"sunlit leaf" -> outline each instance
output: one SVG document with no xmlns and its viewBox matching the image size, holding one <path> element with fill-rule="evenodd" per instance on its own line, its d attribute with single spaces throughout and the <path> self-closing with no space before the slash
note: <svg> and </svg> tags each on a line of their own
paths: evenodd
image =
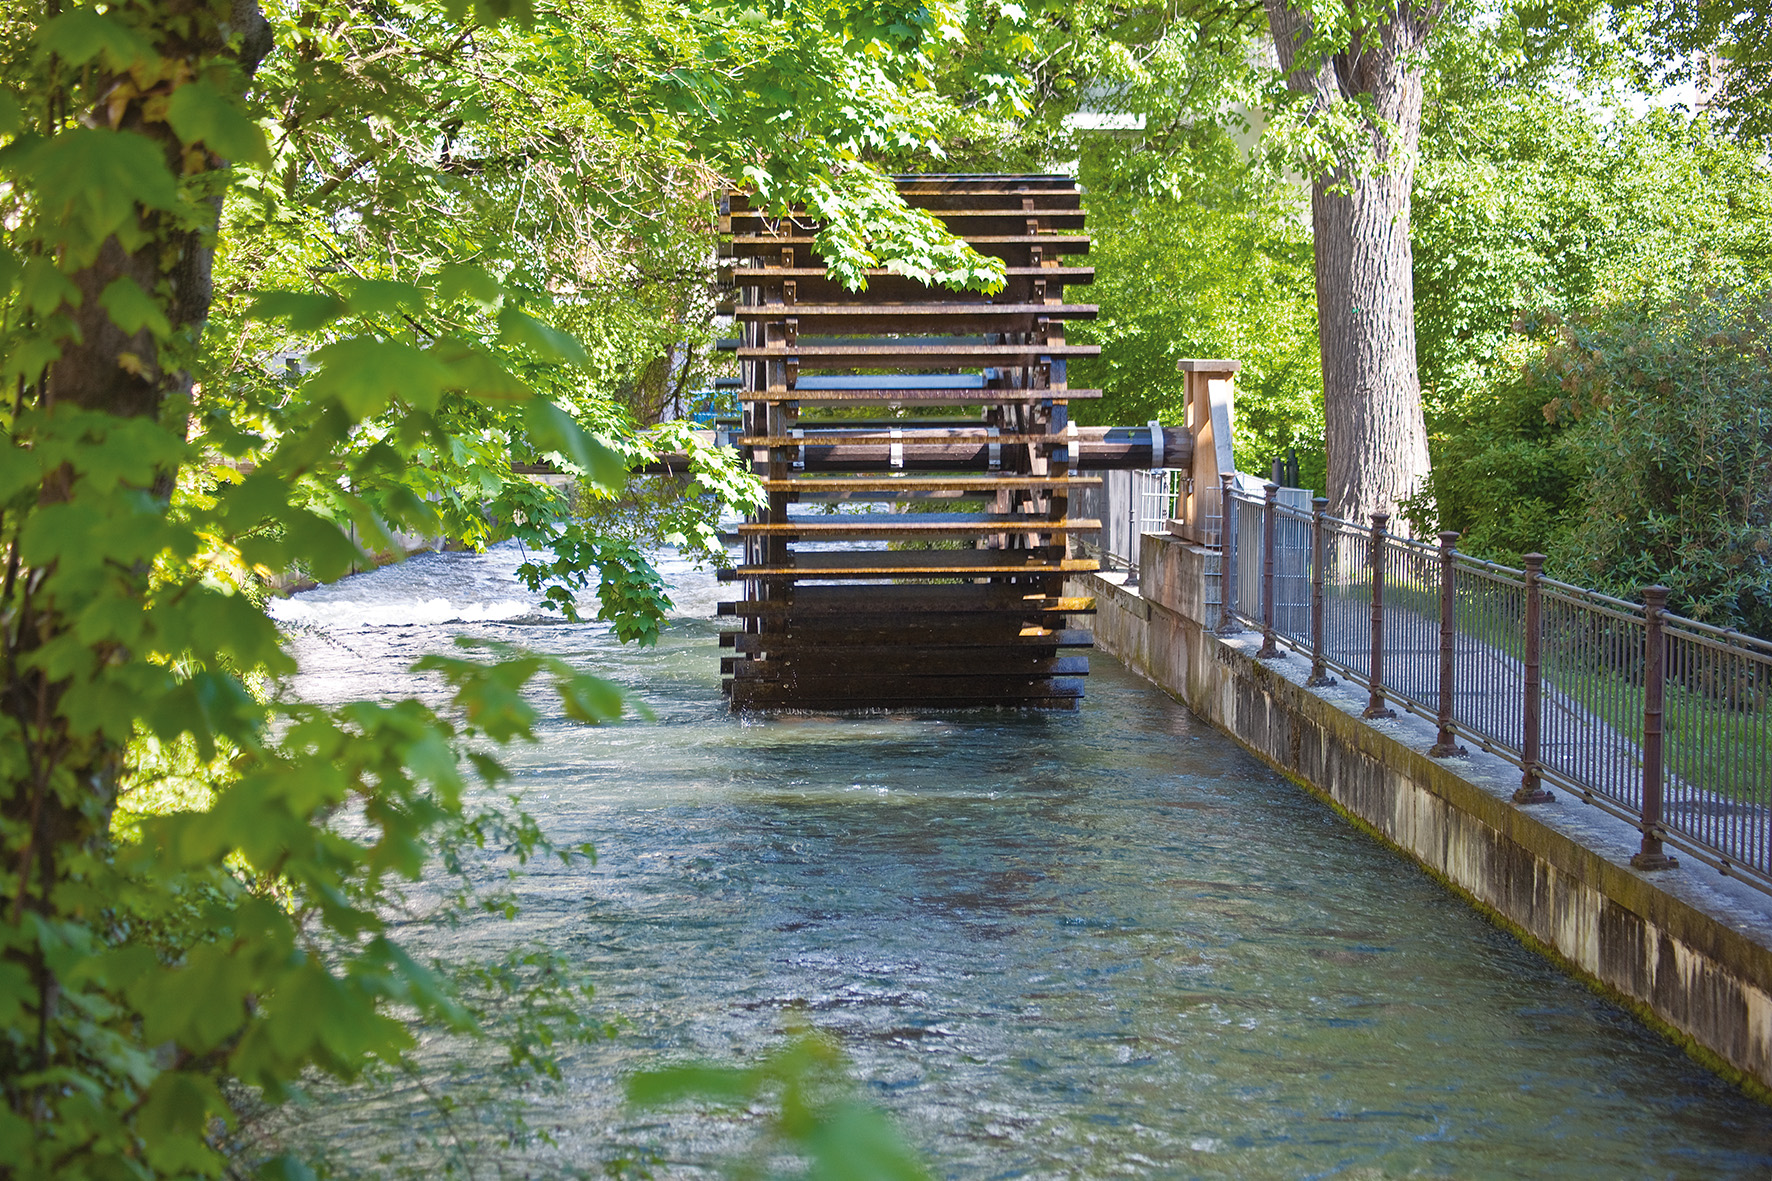
<svg viewBox="0 0 1772 1181">
<path fill-rule="evenodd" d="M 163 338 L 171 334 L 171 326 L 163 310 L 133 279 L 123 276 L 112 281 L 100 294 L 99 303 L 107 312 L 114 323 L 127 334 L 133 335 L 146 326 L 155 335 Z"/>
<path fill-rule="evenodd" d="M 82 65 L 103 54 L 107 66 L 112 70 L 124 71 L 137 62 L 154 57 L 152 49 L 135 31 L 89 8 L 73 8 L 47 21 L 37 33 L 39 52 L 54 54 L 69 65 Z"/>
<path fill-rule="evenodd" d="M 581 342 L 568 333 L 557 330 L 511 305 L 507 304 L 499 311 L 498 320 L 501 336 L 506 343 L 527 348 L 546 359 L 577 365 L 588 365 L 588 356 Z"/>
<path fill-rule="evenodd" d="M 164 210 L 176 207 L 177 187 L 160 148 L 146 137 L 129 132 L 81 126 L 46 139 L 31 151 L 24 167 L 47 208 L 57 216 L 56 237 L 83 256 L 95 252 L 104 239 L 135 223 L 136 206 Z"/>
<path fill-rule="evenodd" d="M 300 334 L 314 332 L 349 312 L 349 305 L 337 297 L 329 294 L 282 291 L 259 292 L 246 314 L 253 319 L 287 319 L 291 331 Z"/>
<path fill-rule="evenodd" d="M 524 405 L 524 421 L 529 437 L 539 451 L 557 453 L 585 473 L 595 485 L 613 490 L 620 487 L 626 478 L 626 463 L 619 454 L 590 435 L 572 416 L 546 399 L 537 398 Z"/>
<path fill-rule="evenodd" d="M 262 130 L 236 106 L 233 99 L 205 80 L 199 79 L 185 83 L 173 91 L 168 108 L 167 120 L 186 144 L 200 143 L 222 158 L 265 165 L 270 163 L 270 154 Z"/>
<path fill-rule="evenodd" d="M 422 312 L 425 305 L 424 293 L 412 284 L 390 280 L 364 280 L 354 280 L 350 285 L 347 300 L 352 311 L 358 314 L 390 316 L 398 316 L 404 313 Z"/>
<path fill-rule="evenodd" d="M 502 288 L 495 278 L 482 268 L 466 264 L 448 264 L 441 268 L 435 277 L 436 288 L 440 298 L 447 301 L 461 299 L 475 303 L 486 309 L 496 306 L 503 295 Z"/>
<path fill-rule="evenodd" d="M 433 409 L 452 376 L 449 368 L 422 350 L 400 341 L 387 341 L 368 336 L 359 336 L 329 344 L 311 353 L 311 360 L 321 368 L 307 382 L 314 394 L 334 397 L 355 419 L 367 418 L 386 408 L 397 397 L 420 409 Z"/>
</svg>

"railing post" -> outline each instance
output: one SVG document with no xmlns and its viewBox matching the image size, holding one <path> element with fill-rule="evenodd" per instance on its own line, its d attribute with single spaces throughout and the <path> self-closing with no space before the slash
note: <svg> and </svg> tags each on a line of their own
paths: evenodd
<svg viewBox="0 0 1772 1181">
<path fill-rule="evenodd" d="M 1522 711 L 1522 781 L 1512 798 L 1516 804 L 1550 803 L 1555 797 L 1541 785 L 1540 773 L 1542 700 L 1541 638 L 1542 634 L 1542 597 L 1541 578 L 1545 555 L 1535 553 L 1525 555 L 1524 677 Z"/>
<path fill-rule="evenodd" d="M 1369 701 L 1361 716 L 1370 719 L 1396 717 L 1395 711 L 1385 706 L 1383 669 L 1384 663 L 1383 640 L 1383 596 L 1385 557 L 1385 528 L 1391 514 L 1378 512 L 1373 514 L 1368 552 L 1371 582 L 1372 602 Z"/>
<path fill-rule="evenodd" d="M 1325 521 L 1329 500 L 1325 497 L 1313 497 L 1311 607 L 1312 666 L 1306 685 L 1312 687 L 1328 687 L 1338 683 L 1336 679 L 1328 675 L 1324 653 L 1324 583 L 1327 547 Z"/>
<path fill-rule="evenodd" d="M 1264 487 L 1262 598 L 1263 643 L 1257 654 L 1257 658 L 1278 658 L 1284 656 L 1275 641 L 1275 608 L 1274 604 L 1277 497 L 1279 486 L 1270 481 Z"/>
<path fill-rule="evenodd" d="M 1140 501 L 1143 491 L 1137 470 L 1128 473 L 1128 486 L 1129 490 L 1127 558 L 1128 573 L 1124 585 L 1129 588 L 1138 585 L 1141 556 L 1141 536 L 1138 528 Z"/>
<path fill-rule="evenodd" d="M 1665 853 L 1659 833 L 1663 807 L 1663 730 L 1665 642 L 1663 620 L 1669 590 L 1659 585 L 1644 590 L 1645 610 L 1644 696 L 1642 757 L 1643 772 L 1640 851 L 1631 857 L 1631 866 L 1644 870 L 1676 869 L 1679 861 Z"/>
<path fill-rule="evenodd" d="M 1235 617 L 1235 608 L 1237 588 L 1237 525 L 1233 493 L 1234 473 L 1221 473 L 1221 485 L 1221 611 L 1217 634 L 1224 636 L 1235 634 L 1242 630 Z"/>
<path fill-rule="evenodd" d="M 1440 651 L 1437 732 L 1437 741 L 1429 751 L 1430 757 L 1441 758 L 1464 756 L 1469 752 L 1457 743 L 1454 728 L 1454 706 L 1456 679 L 1456 631 L 1455 608 L 1456 586 L 1456 557 L 1454 546 L 1460 535 L 1456 532 L 1441 532 L 1439 536 L 1441 575 L 1440 606 Z"/>
</svg>

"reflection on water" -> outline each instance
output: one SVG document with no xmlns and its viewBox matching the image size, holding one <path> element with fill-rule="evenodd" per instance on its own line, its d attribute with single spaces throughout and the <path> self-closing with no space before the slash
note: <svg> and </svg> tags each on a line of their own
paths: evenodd
<svg viewBox="0 0 1772 1181">
<path fill-rule="evenodd" d="M 1751 1177 L 1772 1173 L 1772 1113 L 1734 1092 L 1620 1011 L 1548 966 L 1406 863 L 1358 833 L 1170 701 L 1098 655 L 1081 714 L 731 718 L 719 693 L 710 578 L 675 572 L 685 613 L 653 651 L 622 649 L 598 627 L 569 627 L 484 605 L 527 600 L 507 577 L 516 556 L 435 555 L 302 596 L 299 691 L 318 700 L 413 690 L 401 669 L 460 630 L 528 643 L 601 670 L 653 707 L 654 719 L 595 731 L 550 721 L 541 744 L 512 753 L 519 785 L 555 840 L 596 842 L 597 866 L 537 866 L 519 884 L 526 910 L 513 927 L 491 923 L 447 936 L 478 945 L 540 937 L 593 967 L 607 1014 L 625 1022 L 617 1038 L 569 1063 L 570 1101 L 547 1113 L 568 1158 L 595 1165 L 618 1143 L 656 1147 L 666 1174 L 688 1173 L 736 1144 L 736 1121 L 681 1112 L 637 1118 L 619 1106 L 619 1079 L 662 1058 L 753 1056 L 800 1020 L 837 1034 L 870 1089 L 944 1175 L 959 1176 Z M 400 1113 L 392 1100 L 347 1118 L 368 1143 Z"/>
</svg>

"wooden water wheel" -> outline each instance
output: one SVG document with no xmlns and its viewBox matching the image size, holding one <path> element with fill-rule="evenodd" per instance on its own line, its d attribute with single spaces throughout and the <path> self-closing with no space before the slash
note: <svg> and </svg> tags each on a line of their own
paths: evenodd
<svg viewBox="0 0 1772 1181">
<path fill-rule="evenodd" d="M 1074 710 L 1080 702 L 1091 634 L 1067 626 L 1072 615 L 1093 612 L 1093 600 L 1065 597 L 1066 576 L 1098 568 L 1074 543 L 1101 522 L 1070 515 L 1071 492 L 1101 482 L 1076 470 L 1180 464 L 1186 433 L 1158 428 L 1077 428 L 1068 420 L 1069 401 L 1101 395 L 1067 387 L 1067 362 L 1099 353 L 1097 346 L 1066 343 L 1066 323 L 1095 316 L 1095 306 L 1067 301 L 1068 290 L 1090 283 L 1094 271 L 1068 262 L 1088 253 L 1080 191 L 1067 176 L 906 176 L 897 183 L 908 205 L 930 210 L 979 251 L 1005 260 L 1007 285 L 994 295 L 950 291 L 879 270 L 859 294 L 830 279 L 813 243 L 820 226 L 806 217 L 768 218 L 735 192 L 724 210 L 736 323 L 743 424 L 739 443 L 763 480 L 769 503 L 740 526 L 743 561 L 721 576 L 743 584 L 743 597 L 718 608 L 742 627 L 722 634 L 724 687 L 735 709 L 834 710 L 1000 706 Z"/>
</svg>

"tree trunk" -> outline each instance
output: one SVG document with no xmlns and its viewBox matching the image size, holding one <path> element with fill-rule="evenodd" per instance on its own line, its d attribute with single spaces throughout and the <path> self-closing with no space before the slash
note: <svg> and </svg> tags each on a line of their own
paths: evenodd
<svg viewBox="0 0 1772 1181">
<path fill-rule="evenodd" d="M 189 374 L 164 370 L 157 342 L 146 327 L 129 334 L 114 323 L 99 296 L 115 279 L 130 278 L 146 293 L 167 292 L 160 305 L 175 330 L 198 330 L 210 310 L 214 228 L 180 228 L 166 213 L 143 211 L 144 242 L 131 251 L 114 236 L 105 241 L 91 262 L 67 276 L 81 297 L 78 305 L 58 309 L 75 328 L 45 375 L 37 402 L 46 409 L 65 404 L 120 417 L 157 416 L 169 397 L 190 392 Z M 106 838 L 123 750 L 116 742 L 99 741 L 80 746 L 69 742 L 58 712 L 64 685 L 35 670 L 17 671 L 17 657 L 49 642 L 70 623 L 50 606 L 34 602 L 27 590 L 5 638 L 10 680 L 0 686 L 0 708 L 12 714 L 35 748 L 32 775 L 0 789 L 0 819 L 28 827 L 15 877 L 18 893 L 11 902 L 14 920 L 27 899 L 30 871 L 35 865 L 42 885 L 32 909 L 47 910 L 57 854 Z M 193 77 L 218 55 L 233 52 L 249 77 L 272 46 L 272 31 L 255 0 L 165 0 L 153 48 Z M 149 94 L 87 112 L 88 124 L 112 125 L 156 142 L 176 172 L 184 167 L 185 149 L 161 113 L 149 118 L 149 104 L 166 105 L 165 95 Z M 40 496 L 44 504 L 68 498 L 75 475 L 71 466 L 45 480 Z M 69 795 L 52 789 L 50 768 L 59 764 L 83 790 Z M 171 492 L 174 473 L 166 472 L 152 491 L 163 503 Z M 146 568 L 131 572 L 145 588 Z M 54 983 L 43 967 L 46 996 Z M 16 575 L 19 559 L 15 545 L 11 558 Z M 204 167 L 220 166 L 222 161 L 208 157 Z M 107 86 L 124 79 L 102 78 Z"/>
<path fill-rule="evenodd" d="M 1311 96 L 1319 110 L 1365 97 L 1373 106 L 1360 143 L 1353 144 L 1338 163 L 1313 178 L 1312 209 L 1321 365 L 1324 383 L 1329 498 L 1333 514 L 1359 522 L 1378 510 L 1396 515 L 1400 502 L 1422 491 L 1430 469 L 1416 358 L 1410 230 L 1410 201 L 1423 98 L 1423 81 L 1418 60 L 1443 3 L 1420 6 L 1402 0 L 1383 22 L 1357 28 L 1345 49 L 1318 63 L 1305 44 L 1313 30 L 1308 16 L 1286 0 L 1267 0 L 1268 21 L 1290 90 Z"/>
</svg>

